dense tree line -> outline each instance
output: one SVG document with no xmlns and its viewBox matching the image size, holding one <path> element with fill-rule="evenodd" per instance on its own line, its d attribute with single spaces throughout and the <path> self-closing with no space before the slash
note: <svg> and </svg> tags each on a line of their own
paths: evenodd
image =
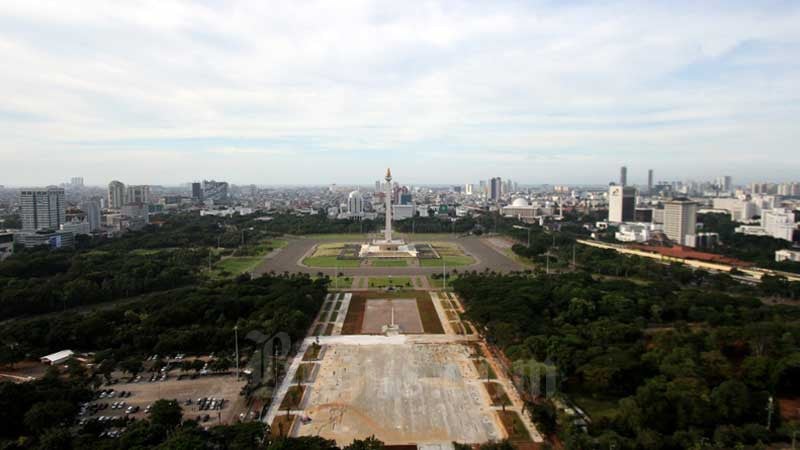
<svg viewBox="0 0 800 450">
<path fill-rule="evenodd" d="M 788 431 L 781 427 L 777 406 L 782 398 L 800 396 L 800 307 L 781 305 L 769 306 L 754 298 L 716 290 L 710 285 L 683 284 L 673 279 L 638 284 L 627 280 L 597 278 L 584 271 L 547 276 L 462 274 L 453 284 L 467 305 L 467 314 L 514 362 L 547 362 L 557 373 L 561 391 L 588 396 L 612 396 L 618 400 L 611 419 L 601 418 L 592 422 L 588 435 L 576 430 L 568 421 L 559 422 L 558 432 L 568 448 L 628 448 L 667 449 L 690 448 L 704 441 L 722 448 L 788 439 Z M 772 429 L 766 429 L 770 396 L 774 396 Z"/>
</svg>

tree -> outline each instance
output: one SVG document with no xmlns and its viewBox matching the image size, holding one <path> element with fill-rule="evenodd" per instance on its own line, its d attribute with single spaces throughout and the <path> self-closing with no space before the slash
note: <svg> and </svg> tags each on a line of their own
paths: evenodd
<svg viewBox="0 0 800 450">
<path fill-rule="evenodd" d="M 355 440 L 350 444 L 342 450 L 383 450 L 385 447 L 382 441 L 378 440 L 373 435 L 363 440 Z"/>
<path fill-rule="evenodd" d="M 556 431 L 557 421 L 557 414 L 555 406 L 548 400 L 533 404 L 530 415 L 538 430 L 548 436 L 552 435 Z"/>
<path fill-rule="evenodd" d="M 39 439 L 39 443 L 38 450 L 70 450 L 73 448 L 72 441 L 72 437 L 68 428 L 58 428 L 54 427 L 46 430 L 42 434 Z"/>
<path fill-rule="evenodd" d="M 267 448 L 267 450 L 339 450 L 334 440 L 327 440 L 318 436 L 302 436 L 304 437 L 288 438 L 280 438 L 272 442 Z"/>
<path fill-rule="evenodd" d="M 143 366 L 140 358 L 136 357 L 132 357 L 124 360 L 119 364 L 120 368 L 124 371 L 131 374 L 131 376 L 135 376 L 143 370 Z"/>
<path fill-rule="evenodd" d="M 182 409 L 176 400 L 170 400 L 160 399 L 153 403 L 149 415 L 150 421 L 155 425 L 160 425 L 167 429 L 173 429 L 180 425 L 182 418 Z"/>
<path fill-rule="evenodd" d="M 750 409 L 750 395 L 747 386 L 739 380 L 727 380 L 714 389 L 711 394 L 711 401 L 716 411 L 726 423 L 737 423 Z"/>
<path fill-rule="evenodd" d="M 40 433 L 47 429 L 56 426 L 64 426 L 71 422 L 75 416 L 77 409 L 75 405 L 67 401 L 61 400 L 55 400 L 53 401 L 47 401 L 36 403 L 25 413 L 24 420 L 25 426 L 35 433 Z"/>
</svg>

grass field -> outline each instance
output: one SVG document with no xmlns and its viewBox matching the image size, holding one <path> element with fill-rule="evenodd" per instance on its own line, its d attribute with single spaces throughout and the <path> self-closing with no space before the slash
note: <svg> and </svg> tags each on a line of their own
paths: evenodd
<svg viewBox="0 0 800 450">
<path fill-rule="evenodd" d="M 225 258 L 217 262 L 213 267 L 210 275 L 214 278 L 222 278 L 228 276 L 237 276 L 243 273 L 254 270 L 267 254 L 274 249 L 285 247 L 288 243 L 286 240 L 281 240 L 275 239 L 273 240 L 267 240 L 260 243 L 256 246 L 257 252 L 254 256 L 233 256 Z M 141 250 L 147 254 L 155 252 L 150 250 Z M 218 249 L 212 249 L 213 252 Z"/>
<path fill-rule="evenodd" d="M 437 278 L 435 279 L 428 275 L 428 280 L 431 287 L 437 289 L 442 289 L 444 286 L 444 282 L 442 278 Z M 452 286 L 452 282 L 459 277 L 456 275 L 450 274 L 448 278 L 447 283 L 448 288 Z"/>
<path fill-rule="evenodd" d="M 345 268 L 360 267 L 360 260 L 340 260 L 335 256 L 313 256 L 304 259 L 303 264 L 310 267 L 334 268 L 337 267 Z"/>
<path fill-rule="evenodd" d="M 407 261 L 403 259 L 376 259 L 372 261 L 372 266 L 377 267 L 407 267 Z"/>
<path fill-rule="evenodd" d="M 410 277 L 369 277 L 369 288 L 385 288 L 391 285 L 398 288 L 409 288 L 413 285 Z"/>
<path fill-rule="evenodd" d="M 484 385 L 491 399 L 493 405 L 496 406 L 510 405 L 511 403 L 502 385 L 498 383 L 492 382 L 484 382 Z"/>
<path fill-rule="evenodd" d="M 352 284 L 352 277 L 342 276 L 338 277 L 335 277 L 330 280 L 329 288 L 340 289 L 349 289 Z"/>
<path fill-rule="evenodd" d="M 300 364 L 295 374 L 294 381 L 303 383 L 310 382 L 313 374 L 313 370 L 316 364 L 308 363 L 304 363 Z"/>
<path fill-rule="evenodd" d="M 311 344 L 307 349 L 303 357 L 303 361 L 312 361 L 317 360 L 321 351 L 322 347 L 323 346 Z"/>
<path fill-rule="evenodd" d="M 496 375 L 494 371 L 492 366 L 484 359 L 474 359 L 473 362 L 479 374 L 479 378 L 486 380 L 491 380 L 496 379 Z"/>
<path fill-rule="evenodd" d="M 517 412 L 513 411 L 496 411 L 508 435 L 508 440 L 512 442 L 531 442 L 531 437 L 528 431 Z"/>
<path fill-rule="evenodd" d="M 583 410 L 594 420 L 605 417 L 606 418 L 613 419 L 618 413 L 618 399 L 611 397 L 593 397 L 588 395 L 574 394 L 569 394 L 569 398 L 579 407 Z"/>
<path fill-rule="evenodd" d="M 318 244 L 312 256 L 314 257 L 331 256 L 338 256 L 344 247 L 344 243 L 327 243 L 323 244 Z"/>
</svg>

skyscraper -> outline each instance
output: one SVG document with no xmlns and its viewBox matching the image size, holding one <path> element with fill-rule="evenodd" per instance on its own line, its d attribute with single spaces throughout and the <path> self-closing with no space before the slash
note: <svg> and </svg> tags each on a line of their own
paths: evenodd
<svg viewBox="0 0 800 450">
<path fill-rule="evenodd" d="M 202 202 L 203 200 L 203 194 L 202 187 L 201 183 L 197 182 L 193 182 L 191 185 L 192 189 L 192 198 L 194 202 Z"/>
<path fill-rule="evenodd" d="M 361 193 L 357 190 L 351 192 L 348 197 L 347 204 L 348 212 L 350 215 L 350 217 L 362 217 L 364 212 L 363 203 L 363 198 Z"/>
<path fill-rule="evenodd" d="M 86 216 L 86 220 L 89 225 L 90 231 L 94 232 L 100 229 L 101 223 L 101 219 L 100 202 L 98 198 L 93 198 L 82 203 L 81 203 L 80 207 L 84 212 Z"/>
<path fill-rule="evenodd" d="M 126 188 L 125 204 L 148 204 L 150 200 L 150 187 L 146 185 L 131 185 Z"/>
<path fill-rule="evenodd" d="M 492 201 L 497 201 L 501 198 L 502 192 L 502 179 L 499 177 L 495 177 L 490 180 L 490 197 Z"/>
<path fill-rule="evenodd" d="M 627 184 L 627 167 L 623 165 L 620 169 L 620 183 L 618 183 L 622 186 L 626 186 Z"/>
<path fill-rule="evenodd" d="M 648 194 L 652 194 L 653 190 L 653 176 L 654 174 L 653 169 L 649 169 L 648 172 Z"/>
<path fill-rule="evenodd" d="M 51 187 L 41 189 L 24 189 L 20 191 L 20 201 L 22 225 L 22 229 L 26 231 L 33 231 L 43 229 L 59 230 L 61 224 L 66 223 L 65 192 L 63 188 Z"/>
<path fill-rule="evenodd" d="M 698 208 L 698 204 L 686 198 L 678 198 L 665 202 L 664 213 L 664 231 L 668 238 L 677 244 L 691 247 L 695 247 L 696 231 L 696 217 Z"/>
<path fill-rule="evenodd" d="M 228 182 L 218 182 L 214 180 L 203 180 L 203 200 L 206 201 L 210 200 L 216 203 L 224 203 L 228 201 Z"/>
<path fill-rule="evenodd" d="M 83 177 L 72 177 L 70 181 L 70 184 L 74 187 L 83 187 L 84 185 L 84 181 Z"/>
<path fill-rule="evenodd" d="M 109 183 L 108 190 L 108 207 L 111 209 L 118 209 L 122 207 L 125 203 L 125 186 L 122 182 L 114 180 Z"/>
<path fill-rule="evenodd" d="M 608 221 L 612 223 L 620 223 L 634 220 L 636 201 L 636 188 L 613 185 L 609 189 L 609 214 Z"/>
</svg>

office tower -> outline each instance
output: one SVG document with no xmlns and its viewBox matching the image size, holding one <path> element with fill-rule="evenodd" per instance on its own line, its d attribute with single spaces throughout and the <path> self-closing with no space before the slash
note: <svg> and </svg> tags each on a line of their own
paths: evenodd
<svg viewBox="0 0 800 450">
<path fill-rule="evenodd" d="M 74 187 L 83 187 L 84 185 L 84 179 L 81 177 L 72 177 L 70 181 L 71 186 Z"/>
<path fill-rule="evenodd" d="M 22 229 L 26 231 L 33 231 L 43 229 L 59 230 L 61 224 L 66 223 L 65 189 L 52 187 L 41 189 L 24 189 L 20 191 L 20 202 L 22 225 Z"/>
<path fill-rule="evenodd" d="M 118 209 L 122 207 L 125 203 L 125 186 L 122 182 L 114 180 L 109 183 L 108 190 L 108 208 L 113 209 Z"/>
<path fill-rule="evenodd" d="M 797 229 L 794 212 L 791 209 L 779 208 L 778 209 L 764 210 L 761 217 L 761 225 L 764 229 L 767 235 L 777 239 L 781 239 L 792 242 L 794 238 L 794 234 Z"/>
<path fill-rule="evenodd" d="M 212 201 L 215 203 L 223 203 L 228 201 L 228 182 L 218 182 L 214 180 L 203 180 L 203 201 Z"/>
<path fill-rule="evenodd" d="M 350 217 L 362 217 L 364 212 L 363 202 L 363 198 L 360 192 L 356 190 L 351 192 L 348 197 L 347 204 L 348 213 L 350 214 Z"/>
<path fill-rule="evenodd" d="M 723 192 L 730 192 L 732 188 L 732 180 L 731 176 L 721 176 L 717 177 L 714 184 L 718 191 Z"/>
<path fill-rule="evenodd" d="M 648 194 L 652 194 L 653 190 L 654 174 L 653 169 L 649 169 L 648 172 Z"/>
<path fill-rule="evenodd" d="M 627 167 L 623 165 L 620 169 L 620 183 L 618 183 L 622 186 L 626 186 L 627 184 Z"/>
<path fill-rule="evenodd" d="M 465 194 L 468 195 L 472 195 L 473 193 L 473 184 L 469 183 L 468 182 L 465 186 Z"/>
<path fill-rule="evenodd" d="M 609 189 L 609 214 L 608 221 L 612 223 L 619 223 L 633 221 L 635 216 L 636 196 L 636 188 L 613 185 Z"/>
<path fill-rule="evenodd" d="M 148 204 L 150 200 L 150 190 L 149 186 L 145 185 L 131 185 L 126 188 L 125 204 Z"/>
<path fill-rule="evenodd" d="M 674 243 L 690 247 L 695 247 L 696 223 L 696 217 L 698 208 L 698 204 L 686 198 L 678 198 L 664 203 L 664 231 L 668 238 L 674 242 Z"/>
<path fill-rule="evenodd" d="M 490 197 L 492 201 L 497 201 L 501 198 L 502 194 L 502 179 L 499 177 L 495 177 L 490 180 Z"/>
<path fill-rule="evenodd" d="M 202 187 L 201 183 L 197 182 L 193 182 L 191 185 L 192 189 L 192 200 L 195 202 L 202 202 L 203 200 L 203 194 Z"/>
<path fill-rule="evenodd" d="M 89 228 L 91 232 L 99 230 L 101 225 L 101 214 L 100 199 L 96 198 L 93 198 L 89 200 L 81 203 L 80 208 L 85 213 L 86 221 L 89 225 Z"/>
</svg>

